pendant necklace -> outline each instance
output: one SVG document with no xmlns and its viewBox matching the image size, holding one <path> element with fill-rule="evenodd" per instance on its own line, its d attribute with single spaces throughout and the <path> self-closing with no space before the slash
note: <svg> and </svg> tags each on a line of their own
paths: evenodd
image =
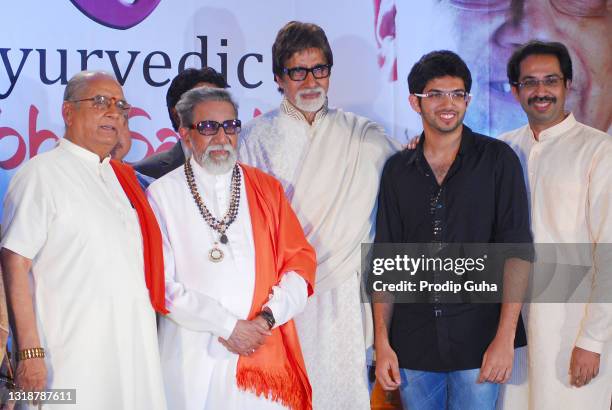
<svg viewBox="0 0 612 410">
<path fill-rule="evenodd" d="M 228 243 L 228 238 L 225 232 L 235 220 L 239 209 L 241 176 L 239 169 L 239 165 L 235 163 L 232 174 L 230 188 L 230 198 L 229 207 L 222 219 L 216 219 L 204 204 L 196 185 L 192 167 L 189 160 L 185 160 L 184 171 L 189 188 L 200 213 L 207 224 L 211 228 L 219 234 L 218 241 L 214 242 L 213 246 L 208 253 L 210 261 L 217 263 L 223 260 L 224 254 L 220 247 L 219 242 L 224 245 Z"/>
</svg>

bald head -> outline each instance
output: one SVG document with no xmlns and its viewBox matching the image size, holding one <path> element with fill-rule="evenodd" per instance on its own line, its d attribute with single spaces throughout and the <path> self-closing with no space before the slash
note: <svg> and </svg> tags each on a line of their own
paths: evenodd
<svg viewBox="0 0 612 410">
<path fill-rule="evenodd" d="M 73 76 L 67 83 L 64 93 L 63 100 L 68 101 L 79 99 L 81 98 L 90 81 L 96 79 L 106 78 L 116 82 L 115 77 L 108 73 L 103 71 L 81 71 Z M 119 85 L 118 81 L 116 85 Z"/>
</svg>

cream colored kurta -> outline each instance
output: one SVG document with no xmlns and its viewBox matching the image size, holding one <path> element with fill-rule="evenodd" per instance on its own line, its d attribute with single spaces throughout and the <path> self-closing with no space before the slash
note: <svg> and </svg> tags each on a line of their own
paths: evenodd
<svg viewBox="0 0 612 410">
<path fill-rule="evenodd" d="M 156 332 L 155 315 L 150 303 L 144 275 L 142 239 L 136 213 L 120 186 L 107 157 L 101 164 L 97 155 L 62 138 L 57 147 L 30 160 L 13 177 L 5 199 L 2 229 L 2 246 L 32 260 L 31 277 L 39 336 L 47 354 L 48 389 L 76 389 L 77 405 L 67 407 L 88 410 L 126 409 L 166 409 L 165 405 Z M 48 406 L 43 407 L 65 409 L 66 405 Z"/>
<path fill-rule="evenodd" d="M 315 410 L 352 409 L 370 409 L 366 379 L 365 350 L 371 343 L 371 314 L 367 305 L 360 303 L 360 244 L 372 242 L 376 200 L 381 172 L 386 159 L 398 149 L 399 145 L 387 137 L 380 126 L 362 117 L 336 109 L 324 108 L 318 112 L 312 125 L 285 99 L 279 109 L 260 116 L 246 125 L 242 132 L 239 153 L 241 160 L 275 176 L 282 184 L 308 240 L 316 250 L 318 263 L 315 288 L 304 312 L 295 319 L 309 378 L 313 389 L 313 406 Z M 369 320 L 368 335 L 364 343 L 364 318 Z"/>
<path fill-rule="evenodd" d="M 159 341 L 167 400 L 169 409 L 277 410 L 286 408 L 280 404 L 238 389 L 236 381 L 236 368 L 239 356 L 230 352 L 218 341 L 218 337 L 229 338 L 238 319 L 246 320 L 251 307 L 255 283 L 255 253 L 249 207 L 243 178 L 241 182 L 241 196 L 237 218 L 225 232 L 230 242 L 218 245 L 224 254 L 224 259 L 216 264 L 208 259 L 208 253 L 220 235 L 212 230 L 203 219 L 188 188 L 183 167 L 179 167 L 151 184 L 147 191 L 150 202 L 160 224 L 163 240 L 166 281 L 166 301 L 170 314 L 159 321 Z M 287 272 L 273 289 L 267 305 L 272 311 L 278 327 L 305 308 L 307 296 L 307 285 L 304 279 L 295 272 Z M 199 193 L 211 213 L 219 219 L 229 207 L 231 171 L 221 175 L 211 175 L 192 159 L 191 163 Z"/>
<path fill-rule="evenodd" d="M 590 260 L 591 269 L 577 290 L 586 290 L 594 301 L 610 302 L 612 297 L 612 253 L 610 247 L 612 240 L 612 137 L 602 132 L 578 123 L 570 113 L 564 121 L 542 132 L 537 142 L 528 125 L 499 137 L 511 145 L 523 163 L 530 193 L 532 227 L 535 243 L 572 243 L 593 244 Z M 592 409 L 609 410 L 612 391 L 612 303 L 532 303 L 529 308 L 528 333 L 529 363 L 529 408 L 534 410 L 561 409 Z M 584 388 L 570 387 L 568 373 L 570 356 L 574 345 L 601 354 L 600 374 Z M 571 255 L 560 255 L 574 265 L 582 265 L 585 261 L 574 262 Z"/>
</svg>

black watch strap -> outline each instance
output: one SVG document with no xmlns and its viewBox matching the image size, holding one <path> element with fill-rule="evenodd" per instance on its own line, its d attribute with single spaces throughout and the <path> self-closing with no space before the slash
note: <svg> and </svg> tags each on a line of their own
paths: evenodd
<svg viewBox="0 0 612 410">
<path fill-rule="evenodd" d="M 270 309 L 266 307 L 259 314 L 261 317 L 265 319 L 269 327 L 269 330 L 273 328 L 275 324 L 275 319 Z"/>
</svg>

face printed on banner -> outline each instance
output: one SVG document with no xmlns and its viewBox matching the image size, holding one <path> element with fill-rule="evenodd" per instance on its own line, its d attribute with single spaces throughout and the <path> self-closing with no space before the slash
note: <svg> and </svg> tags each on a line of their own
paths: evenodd
<svg viewBox="0 0 612 410">
<path fill-rule="evenodd" d="M 117 106 L 126 106 L 122 88 L 116 80 L 103 74 L 96 74 L 87 80 L 87 84 L 84 90 L 71 101 L 63 102 L 62 112 L 66 126 L 66 137 L 72 142 L 98 155 L 102 158 L 106 157 L 117 144 L 121 130 L 126 127 L 127 110 L 122 109 Z M 106 97 L 101 100 L 93 100 L 98 96 Z"/>
<path fill-rule="evenodd" d="M 524 114 L 513 98 L 506 74 L 506 64 L 517 45 L 536 39 L 561 42 L 569 49 L 573 64 L 574 79 L 567 95 L 567 108 L 572 111 L 578 120 L 603 131 L 609 131 L 612 125 L 612 52 L 612 2 L 605 0 L 501 0 L 492 1 L 471 0 L 447 0 L 439 2 L 439 7 L 443 7 L 452 14 L 453 31 L 458 32 L 457 51 L 473 69 L 474 83 L 472 93 L 476 96 L 467 118 L 468 123 L 485 130 L 489 124 L 492 137 L 525 123 Z"/>
<path fill-rule="evenodd" d="M 207 101 L 196 105 L 193 111 L 193 128 L 189 129 L 182 127 L 178 130 L 197 163 L 212 174 L 217 175 L 229 172 L 237 161 L 236 147 L 240 128 L 235 122 L 237 114 L 232 104 L 224 101 Z M 212 120 L 218 124 L 207 122 Z M 213 134 L 214 130 L 218 125 L 217 131 Z M 202 132 L 206 134 L 212 135 L 203 135 Z"/>
<path fill-rule="evenodd" d="M 388 81 L 397 81 L 397 60 L 395 50 L 396 26 L 396 16 L 397 12 L 395 2 L 395 0 L 374 0 L 374 12 L 375 36 L 378 48 L 378 64 L 382 71 L 384 78 Z"/>
<path fill-rule="evenodd" d="M 424 129 L 426 133 L 431 132 L 442 134 L 450 133 L 456 130 L 462 125 L 465 115 L 469 99 L 460 98 L 447 94 L 454 92 L 458 94 L 465 93 L 465 86 L 463 80 L 458 77 L 444 76 L 428 81 L 422 93 L 430 96 L 428 97 L 418 97 L 414 95 L 410 95 L 410 104 L 415 111 L 421 114 Z"/>
<path fill-rule="evenodd" d="M 285 73 L 281 76 L 276 76 L 276 81 L 287 99 L 307 117 L 312 113 L 319 111 L 325 102 L 329 86 L 329 75 L 323 78 L 316 78 L 312 72 L 308 72 L 303 80 L 292 80 L 289 73 Z M 290 70 L 300 67 L 310 69 L 314 67 L 328 64 L 323 51 L 317 48 L 311 48 L 296 53 L 289 59 L 285 63 L 284 69 Z"/>
<path fill-rule="evenodd" d="M 529 55 L 520 64 L 519 84 L 512 87 L 513 93 L 527 115 L 530 124 L 534 129 L 543 130 L 561 122 L 565 117 L 564 109 L 566 94 L 571 82 L 566 86 L 558 59 L 553 55 Z"/>
</svg>

